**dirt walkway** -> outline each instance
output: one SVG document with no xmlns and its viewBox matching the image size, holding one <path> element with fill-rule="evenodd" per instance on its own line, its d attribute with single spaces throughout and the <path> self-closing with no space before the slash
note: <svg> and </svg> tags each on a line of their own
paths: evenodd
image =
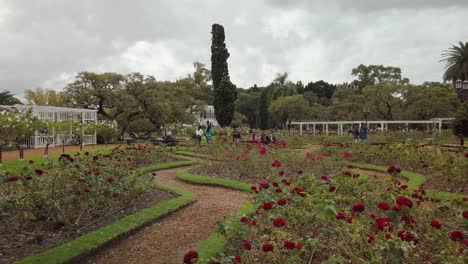
<svg viewBox="0 0 468 264">
<path fill-rule="evenodd" d="M 182 263 L 184 254 L 189 250 L 195 250 L 199 241 L 206 239 L 211 234 L 215 227 L 215 219 L 224 217 L 236 211 L 247 199 L 248 195 L 244 193 L 224 188 L 188 184 L 176 179 L 175 175 L 181 168 L 157 172 L 156 181 L 161 184 L 169 186 L 179 187 L 192 192 L 197 196 L 197 201 L 193 204 L 178 211 L 144 228 L 133 235 L 100 252 L 95 256 L 88 259 L 86 263 Z"/>
<path fill-rule="evenodd" d="M 43 156 L 44 152 L 44 148 L 40 148 L 38 149 L 28 149 L 24 150 L 24 159 L 27 160 L 32 157 Z M 3 151 L 2 155 L 2 159 L 5 163 L 5 161 L 19 160 L 19 151 L 17 150 L 13 150 L 11 151 Z M 69 153 L 72 152 L 79 152 L 80 147 L 78 146 L 65 146 L 65 152 Z M 53 148 L 49 148 L 48 153 L 49 151 L 49 155 L 57 153 L 62 153 L 62 148 L 61 146 L 57 146 Z M 83 150 L 89 150 L 94 149 L 103 148 L 106 146 L 104 145 L 85 145 L 84 147 L 83 145 Z M 109 144 L 108 147 L 117 147 L 121 145 L 122 144 Z"/>
</svg>

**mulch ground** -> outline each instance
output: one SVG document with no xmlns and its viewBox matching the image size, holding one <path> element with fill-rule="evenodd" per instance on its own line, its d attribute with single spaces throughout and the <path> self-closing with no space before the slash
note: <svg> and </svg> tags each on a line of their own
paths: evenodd
<svg viewBox="0 0 468 264">
<path fill-rule="evenodd" d="M 19 229 L 21 227 L 12 228 L 13 223 L 3 222 L 0 228 L 0 264 L 12 263 L 27 256 L 36 254 L 74 239 L 84 234 L 88 233 L 138 211 L 144 208 L 150 207 L 158 203 L 175 197 L 175 195 L 166 191 L 154 188 L 143 194 L 129 205 L 120 205 L 114 208 L 109 208 L 109 211 L 98 217 L 89 219 L 78 226 L 71 227 L 69 226 L 58 226 L 46 221 L 34 221 L 30 226 Z"/>
<path fill-rule="evenodd" d="M 175 263 L 182 263 L 184 254 L 190 250 L 196 250 L 198 242 L 206 239 L 214 230 L 216 226 L 216 219 L 223 219 L 234 212 L 248 199 L 248 195 L 239 191 L 218 187 L 198 185 L 194 185 L 177 180 L 175 177 L 177 171 L 181 170 L 181 168 L 157 172 L 156 181 L 160 184 L 181 188 L 195 193 L 198 201 L 146 227 L 124 239 L 115 242 L 82 262 L 87 263 L 162 263 L 166 264 Z"/>
</svg>

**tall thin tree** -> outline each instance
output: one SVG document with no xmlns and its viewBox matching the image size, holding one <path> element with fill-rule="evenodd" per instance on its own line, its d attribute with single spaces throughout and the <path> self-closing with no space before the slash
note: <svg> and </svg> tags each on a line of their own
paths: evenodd
<svg viewBox="0 0 468 264">
<path fill-rule="evenodd" d="M 230 55 L 226 47 L 224 28 L 218 24 L 213 24 L 212 27 L 211 64 L 211 69 L 213 82 L 214 100 L 215 116 L 220 126 L 229 126 L 234 116 L 234 102 L 237 96 L 236 91 L 236 86 L 231 83 L 228 68 L 227 60 Z"/>
</svg>

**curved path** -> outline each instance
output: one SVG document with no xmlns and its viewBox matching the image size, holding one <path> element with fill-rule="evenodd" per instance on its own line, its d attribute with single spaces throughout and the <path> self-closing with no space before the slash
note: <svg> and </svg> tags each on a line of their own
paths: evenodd
<svg viewBox="0 0 468 264">
<path fill-rule="evenodd" d="M 198 185 L 194 185 L 180 181 L 175 178 L 176 172 L 185 168 L 177 168 L 157 172 L 156 182 L 163 185 L 177 187 L 193 192 L 197 198 L 196 202 L 170 215 L 155 222 L 132 235 L 104 249 L 88 259 L 85 263 L 178 263 L 182 263 L 184 254 L 189 250 L 196 250 L 198 242 L 207 238 L 213 231 L 216 226 L 215 222 L 217 218 L 223 218 L 236 211 L 247 199 L 248 195 L 239 191 L 218 187 Z"/>
</svg>

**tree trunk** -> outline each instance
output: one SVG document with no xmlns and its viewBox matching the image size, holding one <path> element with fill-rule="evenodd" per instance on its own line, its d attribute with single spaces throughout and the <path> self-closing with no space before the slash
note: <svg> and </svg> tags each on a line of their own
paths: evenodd
<svg viewBox="0 0 468 264">
<path fill-rule="evenodd" d="M 460 151 L 463 155 L 464 151 L 464 138 L 462 134 L 459 138 L 460 140 Z"/>
<path fill-rule="evenodd" d="M 65 142 L 62 142 L 62 154 L 66 153 L 65 152 Z"/>
<path fill-rule="evenodd" d="M 20 160 L 24 160 L 24 150 L 22 146 L 20 145 L 18 145 L 19 152 Z"/>
<path fill-rule="evenodd" d="M 0 144 L 0 167 L 2 164 L 2 152 L 3 146 L 4 145 Z"/>
<path fill-rule="evenodd" d="M 44 152 L 44 157 L 46 157 L 47 159 L 48 155 L 48 149 L 49 145 L 47 142 L 46 145 Z"/>
</svg>

